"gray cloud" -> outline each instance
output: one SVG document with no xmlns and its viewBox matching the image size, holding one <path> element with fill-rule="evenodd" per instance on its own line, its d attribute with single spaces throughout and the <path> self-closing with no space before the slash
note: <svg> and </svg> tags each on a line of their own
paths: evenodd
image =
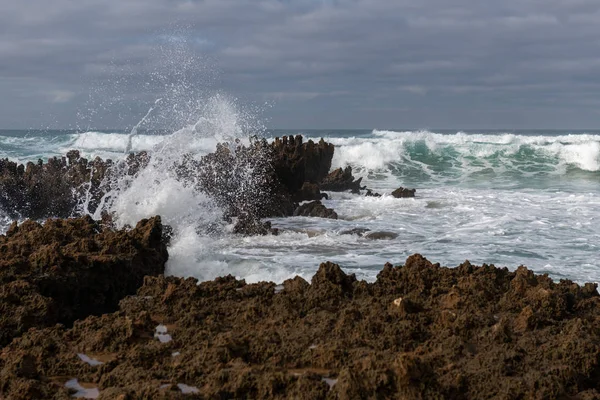
<svg viewBox="0 0 600 400">
<path fill-rule="evenodd" d="M 30 0 L 3 4 L 0 20 L 0 123 L 6 127 L 18 127 L 95 125 L 127 128 L 143 115 L 154 99 L 166 94 L 192 114 L 195 98 L 214 90 L 223 90 L 250 104 L 271 103 L 263 113 L 271 127 L 318 127 L 421 128 L 431 127 L 582 128 L 600 126 L 599 98 L 600 4 L 595 0 L 509 0 L 494 3 L 471 0 L 412 0 L 211 0 L 55 1 Z"/>
</svg>

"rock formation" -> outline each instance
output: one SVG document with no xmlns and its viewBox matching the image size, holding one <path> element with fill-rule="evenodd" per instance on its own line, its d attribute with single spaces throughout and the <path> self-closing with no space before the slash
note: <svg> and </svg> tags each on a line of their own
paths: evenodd
<svg viewBox="0 0 600 400">
<path fill-rule="evenodd" d="M 318 217 L 323 218 L 338 219 L 337 213 L 332 209 L 330 209 L 325 206 L 318 200 L 300 205 L 294 212 L 293 216 L 297 216 Z"/>
<path fill-rule="evenodd" d="M 29 220 L 19 225 L 14 223 L 5 235 L 0 235 L 0 346 L 4 345 L 31 327 L 51 326 L 57 323 L 70 324 L 74 321 L 92 314 L 100 314 L 114 311 L 123 297 L 134 293 L 141 286 L 144 276 L 162 274 L 168 257 L 160 216 L 140 221 L 134 229 L 115 231 L 104 228 L 97 222 L 88 217 L 67 220 L 49 219 L 43 225 Z"/>
<path fill-rule="evenodd" d="M 388 398 L 408 399 L 443 398 L 477 399 L 482 398 L 568 398 L 591 399 L 599 397 L 600 359 L 598 355 L 600 298 L 594 284 L 580 286 L 565 280 L 557 284 L 522 267 L 513 272 L 487 265 L 475 266 L 466 262 L 456 268 L 443 268 L 417 255 L 409 257 L 403 266 L 386 265 L 373 284 L 358 280 L 332 263 L 322 263 L 311 284 L 298 277 L 285 281 L 281 287 L 269 282 L 247 284 L 230 276 L 207 282 L 163 276 L 146 278 L 137 295 L 122 299 L 119 312 L 76 322 L 72 328 L 57 326 L 31 330 L 4 348 L 0 355 L 0 396 L 12 399 L 68 398 L 73 394 L 64 384 L 74 380 L 99 391 L 100 399 L 119 398 L 265 398 L 323 399 Z"/>
<path fill-rule="evenodd" d="M 328 191 L 345 191 L 349 190 L 353 193 L 360 193 L 362 177 L 355 180 L 352 174 L 352 168 L 348 165 L 345 169 L 339 168 L 333 171 L 326 176 L 321 183 L 321 189 Z"/>
<path fill-rule="evenodd" d="M 409 189 L 401 187 L 392 192 L 392 196 L 396 198 L 408 198 L 415 197 L 415 195 L 416 189 Z"/>
</svg>

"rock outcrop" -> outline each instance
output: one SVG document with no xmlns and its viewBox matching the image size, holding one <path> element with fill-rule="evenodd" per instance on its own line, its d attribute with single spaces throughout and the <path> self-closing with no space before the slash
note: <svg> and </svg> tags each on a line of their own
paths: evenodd
<svg viewBox="0 0 600 400">
<path fill-rule="evenodd" d="M 7 344 L 15 337 L 25 332 L 31 327 L 51 326 L 57 323 L 70 324 L 74 321 L 92 314 L 98 315 L 116 310 L 120 300 L 127 295 L 134 294 L 142 284 L 144 276 L 162 274 L 168 257 L 160 216 L 140 221 L 134 229 L 116 231 L 104 228 L 97 222 L 88 217 L 73 219 L 48 219 L 44 225 L 28 220 L 20 225 L 13 223 L 5 235 L 0 235 L 0 327 L 0 346 Z"/>
<path fill-rule="evenodd" d="M 187 154 L 167 168 L 174 168 L 177 178 L 207 194 L 223 209 L 225 220 L 241 217 L 243 221 L 235 231 L 244 233 L 272 231 L 263 223 L 259 221 L 263 218 L 292 216 L 301 201 L 328 198 L 319 185 L 326 177 L 330 168 L 335 146 L 322 140 L 316 143 L 311 140 L 304 142 L 302 136 L 275 138 L 271 144 L 264 140 L 252 140 L 249 145 L 242 145 L 240 141 L 218 144 L 216 151 L 198 159 Z M 91 162 L 81 157 L 78 151 L 74 150 L 67 153 L 66 157 L 49 159 L 46 164 L 41 161 L 19 165 L 8 160 L 0 160 L 0 207 L 14 219 L 30 218 L 36 220 L 50 217 L 65 218 L 95 212 L 103 196 L 111 191 L 113 185 L 120 185 L 124 177 L 134 175 L 149 164 L 150 156 L 144 152 L 129 155 L 124 161 L 118 162 L 97 158 Z"/>
<path fill-rule="evenodd" d="M 89 211 L 94 212 L 101 198 L 109 189 L 106 185 L 106 178 L 115 164 L 110 160 L 103 160 L 98 157 L 91 161 L 81 157 L 77 149 L 67 152 L 66 157 L 56 158 L 50 158 L 45 164 L 41 159 L 36 163 L 18 164 L 7 159 L 0 160 L 0 208 L 12 218 L 30 218 L 36 220 L 52 217 L 65 218 L 77 214 L 81 201 L 89 195 Z M 145 152 L 136 153 L 128 156 L 122 166 L 127 174 L 131 175 L 147 165 L 149 157 Z"/>
<path fill-rule="evenodd" d="M 358 280 L 333 263 L 323 263 L 310 284 L 301 278 L 288 279 L 281 287 L 269 282 L 247 284 L 230 276 L 208 282 L 160 276 L 146 278 L 138 293 L 121 301 L 119 313 L 89 317 L 70 328 L 59 326 L 30 330 L 0 352 L 0 396 L 12 399 L 69 398 L 73 393 L 64 384 L 77 379 L 85 387 L 98 389 L 100 399 L 119 398 L 259 398 L 263 399 L 448 398 L 476 399 L 485 398 L 567 398 L 598 399 L 600 300 L 595 285 L 580 286 L 565 280 L 557 284 L 522 267 L 513 272 L 488 265 L 476 266 L 466 262 L 455 268 L 443 268 L 416 254 L 408 258 L 403 266 L 386 265 L 373 284 Z"/>
<path fill-rule="evenodd" d="M 339 168 L 328 174 L 323 180 L 320 185 L 322 190 L 331 191 L 337 191 L 337 192 L 350 190 L 353 193 L 359 194 L 362 188 L 361 185 L 362 178 L 354 179 L 351 166 L 347 166 L 345 169 Z"/>
<path fill-rule="evenodd" d="M 334 219 L 338 219 L 338 215 L 333 209 L 329 209 L 318 200 L 300 205 L 294 212 L 293 216 L 299 216 L 316 217 Z"/>
<path fill-rule="evenodd" d="M 273 150 L 272 159 L 272 163 L 275 173 L 280 181 L 287 189 L 289 193 L 293 195 L 301 189 L 305 182 L 316 184 L 322 182 L 329 172 L 334 152 L 334 145 L 326 142 L 322 139 L 316 143 L 310 140 L 304 143 L 301 135 L 294 137 L 290 136 L 281 138 L 276 138 L 271 146 Z"/>
<path fill-rule="evenodd" d="M 391 193 L 393 197 L 398 198 L 408 198 L 415 197 L 415 195 L 416 189 L 409 189 L 401 187 L 400 187 Z"/>
</svg>

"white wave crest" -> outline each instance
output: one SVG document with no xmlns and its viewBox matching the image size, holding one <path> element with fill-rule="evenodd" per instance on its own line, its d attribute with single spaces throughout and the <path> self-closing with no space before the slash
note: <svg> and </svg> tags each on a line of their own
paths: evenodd
<svg viewBox="0 0 600 400">
<path fill-rule="evenodd" d="M 405 131 L 401 132 L 373 130 L 372 137 L 362 138 L 327 138 L 336 145 L 333 163 L 334 167 L 343 167 L 347 165 L 370 171 L 387 170 L 390 163 L 418 163 L 424 156 L 428 156 L 428 162 L 443 161 L 448 158 L 452 158 L 453 163 L 464 167 L 472 161 L 483 163 L 485 167 L 493 167 L 486 158 L 494 156 L 499 160 L 493 165 L 504 164 L 510 166 L 515 163 L 514 156 L 521 151 L 529 149 L 536 163 L 544 162 L 558 171 L 564 171 L 564 166 L 573 166 L 586 171 L 600 171 L 600 135 L 586 134 L 573 134 L 556 136 L 544 135 L 529 136 L 510 133 L 492 134 L 469 134 L 462 132 L 454 134 L 443 134 L 426 131 Z"/>
</svg>

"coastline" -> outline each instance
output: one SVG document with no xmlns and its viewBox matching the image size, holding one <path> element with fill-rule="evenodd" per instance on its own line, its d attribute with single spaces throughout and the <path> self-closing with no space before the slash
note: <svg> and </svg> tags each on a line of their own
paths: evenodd
<svg viewBox="0 0 600 400">
<path fill-rule="evenodd" d="M 172 231 L 158 216 L 118 228 L 111 214 L 102 209 L 104 196 L 115 188 L 115 178 L 129 178 L 149 168 L 164 168 L 145 153 L 130 156 L 121 164 L 99 159 L 89 162 L 73 151 L 64 158 L 23 166 L 5 160 L 0 165 L 4 205 L 20 215 L 38 218 L 54 216 L 43 225 L 35 222 L 14 223 L 0 239 L 0 323 L 0 398 L 21 399 L 86 397 L 103 399 L 172 398 L 304 398 L 308 399 L 399 398 L 598 398 L 597 381 L 600 376 L 600 299 L 596 284 L 579 285 L 569 280 L 554 281 L 520 266 L 514 271 L 489 265 L 475 266 L 467 261 L 454 268 L 442 267 L 415 253 L 401 266 L 385 265 L 374 282 L 360 281 L 333 262 L 322 263 L 310 283 L 299 276 L 279 284 L 268 282 L 249 284 L 230 275 L 203 282 L 164 275 Z M 265 218 L 297 215 L 337 219 L 337 213 L 320 202 L 328 191 L 351 191 L 366 196 L 379 196 L 352 176 L 352 168 L 330 170 L 334 145 L 296 137 L 242 144 L 218 145 L 216 151 L 198 160 L 184 157 L 174 166 L 179 180 L 192 183 L 223 205 L 224 218 L 237 236 L 279 234 Z M 83 197 L 88 211 L 101 218 L 68 218 Z M 395 233 L 355 230 L 346 234 L 384 239 Z M 415 197 L 415 190 L 398 188 L 395 197 Z M 239 173 L 249 167 L 256 175 Z"/>
<path fill-rule="evenodd" d="M 342 399 L 379 397 L 386 398 L 598 398 L 597 388 L 600 297 L 594 284 L 580 286 L 569 281 L 553 282 L 522 267 L 513 272 L 487 265 L 478 267 L 466 262 L 455 268 L 442 267 L 414 254 L 401 266 L 385 265 L 375 283 L 366 283 L 344 273 L 337 264 L 322 263 L 310 283 L 298 277 L 278 285 L 269 281 L 250 285 L 229 275 L 209 282 L 162 276 L 146 277 L 137 294 L 122 299 L 117 312 L 78 320 L 70 329 L 63 325 L 30 329 L 0 351 L 0 392 L 9 399 L 71 398 L 73 380 L 102 399 L 171 398 L 269 398 Z"/>
</svg>

